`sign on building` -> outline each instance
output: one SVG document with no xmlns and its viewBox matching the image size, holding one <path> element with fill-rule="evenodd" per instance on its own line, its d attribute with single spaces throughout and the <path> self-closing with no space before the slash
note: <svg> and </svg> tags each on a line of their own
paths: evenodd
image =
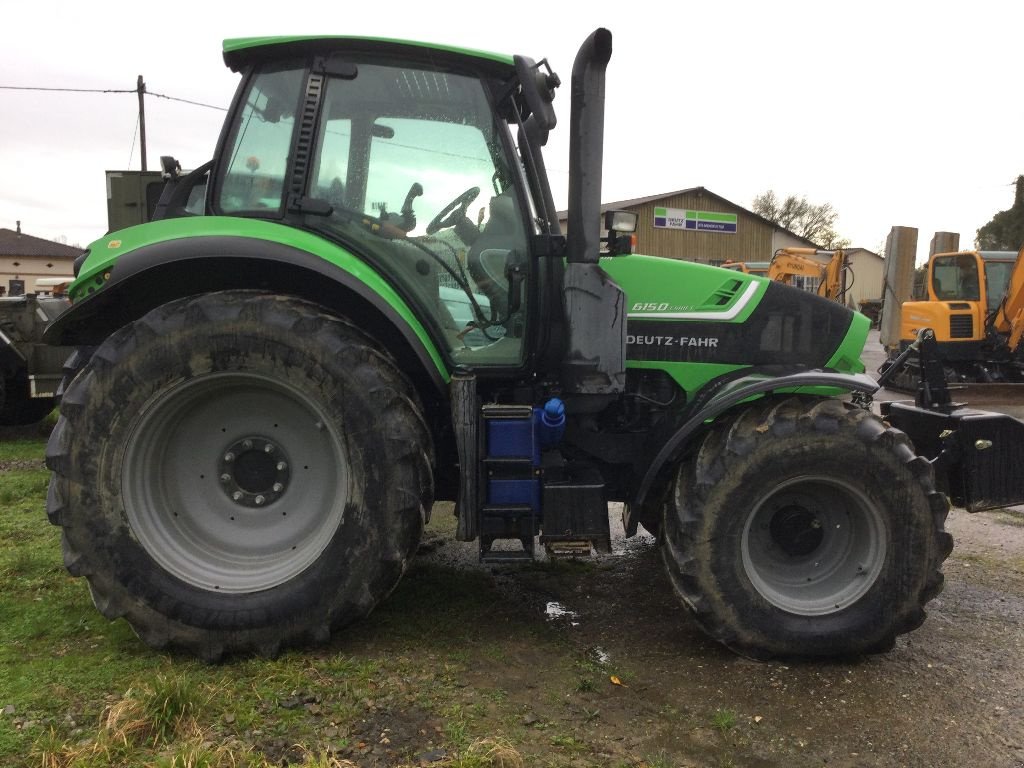
<svg viewBox="0 0 1024 768">
<path fill-rule="evenodd" d="M 737 233 L 737 214 L 659 207 L 655 207 L 654 228 L 664 228 L 725 233 Z"/>
</svg>

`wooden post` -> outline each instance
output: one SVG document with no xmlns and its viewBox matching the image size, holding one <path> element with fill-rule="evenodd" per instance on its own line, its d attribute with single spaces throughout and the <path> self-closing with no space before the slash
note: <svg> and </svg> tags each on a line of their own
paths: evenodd
<svg viewBox="0 0 1024 768">
<path fill-rule="evenodd" d="M 883 286 L 883 304 L 880 325 L 880 342 L 888 349 L 898 346 L 903 302 L 911 299 L 913 287 L 918 234 L 917 228 L 896 226 L 892 228 L 886 242 L 885 267 Z"/>
<path fill-rule="evenodd" d="M 930 243 L 929 258 L 937 253 L 946 253 L 957 252 L 959 249 L 959 234 L 950 232 L 936 232 L 933 237 Z"/>
</svg>

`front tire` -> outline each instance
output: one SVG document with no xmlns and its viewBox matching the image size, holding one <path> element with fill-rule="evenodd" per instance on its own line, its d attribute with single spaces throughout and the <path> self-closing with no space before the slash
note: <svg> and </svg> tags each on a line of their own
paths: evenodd
<svg viewBox="0 0 1024 768">
<path fill-rule="evenodd" d="M 868 412 L 837 401 L 794 398 L 759 402 L 709 432 L 693 459 L 681 466 L 664 521 L 663 552 L 670 580 L 701 626 L 714 638 L 741 654 L 763 659 L 778 656 L 843 656 L 889 650 L 898 635 L 920 626 L 925 616 L 923 606 L 942 589 L 941 564 L 952 548 L 952 538 L 942 529 L 949 508 L 945 497 L 935 491 L 930 464 L 915 455 L 905 435 L 886 426 Z"/>
<path fill-rule="evenodd" d="M 211 661 L 227 653 L 255 651 L 273 657 L 283 646 L 326 641 L 332 631 L 365 615 L 394 588 L 416 549 L 433 494 L 430 439 L 410 384 L 367 335 L 303 301 L 250 292 L 223 292 L 170 302 L 118 331 L 102 344 L 63 394 L 61 415 L 47 448 L 47 464 L 53 472 L 47 506 L 51 522 L 62 526 L 65 562 L 71 574 L 87 578 L 95 604 L 109 618 L 125 617 L 140 637 L 152 647 L 178 646 Z"/>
</svg>

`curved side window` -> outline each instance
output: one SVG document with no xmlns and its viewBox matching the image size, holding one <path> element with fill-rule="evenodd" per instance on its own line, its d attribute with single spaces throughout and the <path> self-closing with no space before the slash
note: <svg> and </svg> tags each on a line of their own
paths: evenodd
<svg viewBox="0 0 1024 768">
<path fill-rule="evenodd" d="M 280 215 L 283 207 L 284 178 L 287 170 L 298 106 L 297 96 L 301 91 L 302 69 L 267 70 L 256 76 L 250 84 L 244 107 L 237 120 L 224 177 L 219 187 L 218 201 L 220 210 L 227 214 L 246 213 Z"/>
</svg>

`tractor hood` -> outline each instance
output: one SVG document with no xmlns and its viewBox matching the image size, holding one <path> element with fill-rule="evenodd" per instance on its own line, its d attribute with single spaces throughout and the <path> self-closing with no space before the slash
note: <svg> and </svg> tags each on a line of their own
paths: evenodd
<svg viewBox="0 0 1024 768">
<path fill-rule="evenodd" d="M 845 373 L 862 373 L 865 369 L 860 359 L 870 325 L 866 317 L 816 295 L 759 277 L 696 263 L 637 255 L 602 259 L 602 267 L 627 296 L 627 363 L 629 367 L 666 368 L 679 378 L 687 368 L 697 372 L 697 382 L 687 373 L 686 389 L 698 386 L 705 379 L 741 368 L 801 370 L 826 368 Z"/>
</svg>

